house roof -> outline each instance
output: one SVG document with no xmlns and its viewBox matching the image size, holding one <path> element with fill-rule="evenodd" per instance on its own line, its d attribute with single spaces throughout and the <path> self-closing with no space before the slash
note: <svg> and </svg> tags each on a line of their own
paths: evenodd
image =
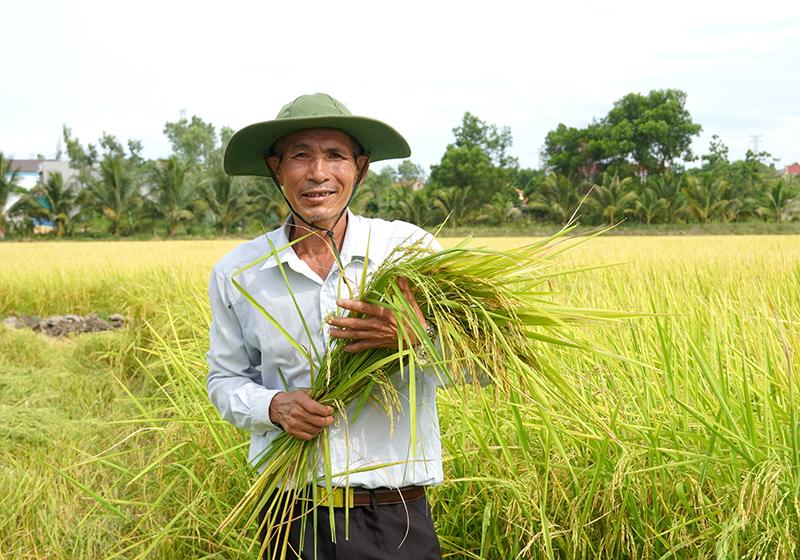
<svg viewBox="0 0 800 560">
<path fill-rule="evenodd" d="M 785 167 L 784 172 L 784 174 L 789 175 L 796 175 L 800 174 L 800 164 L 796 163 L 795 163 Z"/>
<path fill-rule="evenodd" d="M 39 164 L 45 160 L 19 159 L 14 159 L 11 164 L 12 168 L 16 168 L 19 173 L 35 173 L 39 171 Z"/>
</svg>

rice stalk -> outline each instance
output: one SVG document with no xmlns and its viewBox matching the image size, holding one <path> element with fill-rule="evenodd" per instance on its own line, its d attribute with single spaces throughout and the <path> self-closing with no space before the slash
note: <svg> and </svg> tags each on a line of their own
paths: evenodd
<svg viewBox="0 0 800 560">
<path fill-rule="evenodd" d="M 511 400 L 525 398 L 525 381 L 540 375 L 552 380 L 554 373 L 536 358 L 534 343 L 583 348 L 587 347 L 569 334 L 569 327 L 624 316 L 619 313 L 565 306 L 556 301 L 552 290 L 553 278 L 570 273 L 567 269 L 555 271 L 554 260 L 579 241 L 568 237 L 569 227 L 544 240 L 506 251 L 469 247 L 465 241 L 448 250 L 433 251 L 421 242 L 397 248 L 367 281 L 362 277 L 361 300 L 390 309 L 398 319 L 398 349 L 376 348 L 357 353 L 344 352 L 345 342 L 335 338 L 320 361 L 300 345 L 236 279 L 237 274 L 268 257 L 262 257 L 233 274 L 233 284 L 309 361 L 311 368 L 310 397 L 343 413 L 351 403 L 358 403 L 353 422 L 366 401 L 374 402 L 389 414 L 399 406 L 399 397 L 390 377 L 394 375 L 409 375 L 409 387 L 415 387 L 415 375 L 437 375 L 442 385 L 478 385 L 490 383 Z M 305 442 L 282 432 L 254 465 L 261 471 L 253 485 L 220 526 L 220 531 L 226 536 L 243 522 L 243 533 L 256 523 L 259 511 L 264 510 L 266 536 L 262 550 L 272 541 L 276 558 L 287 557 L 288 527 L 296 510 L 304 521 L 320 502 L 316 485 L 320 484 L 324 494 L 332 492 L 332 479 L 349 473 L 332 473 L 325 429 L 320 437 Z M 400 277 L 407 280 L 425 318 L 436 326 L 439 338 L 432 341 L 397 284 Z M 410 392 L 411 449 L 415 449 L 415 394 Z M 554 429 L 547 430 L 553 447 L 566 458 L 566 452 Z M 288 278 L 279 262 L 279 271 L 299 312 Z M 322 461 L 324 478 L 317 481 L 314 475 L 318 462 Z M 545 528 L 545 540 L 549 543 L 548 522 L 543 509 L 540 515 Z M 335 536 L 333 505 L 329 505 L 329 523 Z M 277 259 L 278 250 L 271 245 L 271 256 Z M 366 470 L 378 469 L 387 465 L 373 465 Z M 310 496 L 309 482 L 313 482 L 314 495 Z M 300 317 L 303 328 L 309 331 L 304 319 Z M 555 384 L 567 388 L 566 382 Z"/>
</svg>

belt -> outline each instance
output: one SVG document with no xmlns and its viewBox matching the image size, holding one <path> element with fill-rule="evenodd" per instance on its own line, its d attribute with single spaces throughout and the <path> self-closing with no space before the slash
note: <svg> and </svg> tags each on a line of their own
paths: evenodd
<svg viewBox="0 0 800 560">
<path fill-rule="evenodd" d="M 329 497 L 326 487 L 318 487 L 317 506 L 324 507 L 329 507 L 332 502 L 333 507 L 345 507 L 345 502 L 349 508 L 373 505 L 381 505 L 398 504 L 416 500 L 425 496 L 425 486 L 409 486 L 397 489 L 366 489 L 354 487 L 334 487 Z"/>
</svg>

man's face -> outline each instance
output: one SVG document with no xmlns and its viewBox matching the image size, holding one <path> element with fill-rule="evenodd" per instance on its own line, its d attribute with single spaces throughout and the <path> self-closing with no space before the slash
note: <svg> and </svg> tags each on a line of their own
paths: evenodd
<svg viewBox="0 0 800 560">
<path fill-rule="evenodd" d="M 306 221 L 321 227 L 330 227 L 347 204 L 360 168 L 367 165 L 367 156 L 354 157 L 354 142 L 351 137 L 340 131 L 332 129 L 312 129 L 291 134 L 281 139 L 278 145 L 279 156 L 269 156 L 266 161 L 274 171 L 290 204 Z"/>
</svg>

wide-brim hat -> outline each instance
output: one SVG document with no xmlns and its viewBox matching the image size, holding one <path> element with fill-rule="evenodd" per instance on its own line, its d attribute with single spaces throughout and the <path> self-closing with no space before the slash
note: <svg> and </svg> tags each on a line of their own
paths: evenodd
<svg viewBox="0 0 800 560">
<path fill-rule="evenodd" d="M 282 108 L 274 120 L 252 124 L 236 132 L 231 138 L 227 145 L 224 156 L 224 169 L 230 175 L 246 175 L 269 176 L 264 159 L 268 156 L 273 145 L 280 137 L 303 130 L 322 128 L 337 129 L 350 135 L 363 147 L 371 162 L 389 159 L 410 157 L 410 149 L 408 143 L 395 129 L 378 120 L 354 115 L 341 103 L 329 95 L 321 93 L 311 95 L 304 95 L 297 98 Z"/>
</svg>

